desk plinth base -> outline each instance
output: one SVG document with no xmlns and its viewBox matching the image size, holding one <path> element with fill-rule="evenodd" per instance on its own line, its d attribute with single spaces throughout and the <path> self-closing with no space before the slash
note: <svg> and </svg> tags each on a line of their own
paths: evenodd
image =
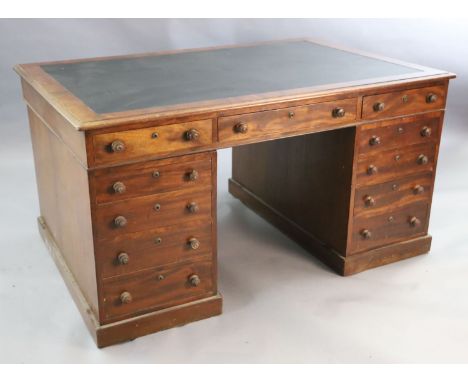
<svg viewBox="0 0 468 382">
<path fill-rule="evenodd" d="M 333 269 L 342 276 L 346 276 L 358 273 L 369 269 L 388 264 L 401 260 L 428 253 L 430 249 L 432 239 L 430 235 L 419 237 L 409 240 L 392 244 L 355 255 L 349 256 L 343 256 L 334 250 L 328 247 L 319 240 L 292 221 L 270 206 L 254 194 L 234 180 L 230 178 L 229 183 L 229 192 L 247 206 L 314 255 L 321 261 Z"/>
<path fill-rule="evenodd" d="M 149 313 L 132 318 L 105 325 L 100 324 L 81 291 L 62 254 L 48 228 L 43 218 L 39 216 L 38 225 L 40 234 L 48 250 L 61 274 L 70 293 L 77 306 L 84 321 L 99 348 L 131 340 L 155 332 L 183 325 L 192 322 L 222 314 L 222 298 L 220 294 L 207 298 L 165 309 Z"/>
</svg>

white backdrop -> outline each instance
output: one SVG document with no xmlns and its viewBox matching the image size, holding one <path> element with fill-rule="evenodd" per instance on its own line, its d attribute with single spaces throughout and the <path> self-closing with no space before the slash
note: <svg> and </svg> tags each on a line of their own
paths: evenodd
<svg viewBox="0 0 468 382">
<path fill-rule="evenodd" d="M 467 63 L 468 29 L 465 21 L 449 20 L 221 20 L 0 20 L 0 111 L 2 126 L 0 145 L 0 204 L 2 215 L 0 222 L 0 362 L 439 362 L 468 362 L 468 280 L 468 224 L 466 218 L 468 210 L 468 154 L 463 144 L 467 137 L 468 104 Z M 293 37 L 311 37 L 457 73 L 449 89 L 448 110 L 440 155 L 430 229 L 434 237 L 431 254 L 345 278 L 339 277 L 227 194 L 227 180 L 230 174 L 230 150 L 219 151 L 219 197 L 218 204 L 220 289 L 225 298 L 224 314 L 219 317 L 142 338 L 129 343 L 100 350 L 96 349 L 36 231 L 35 219 L 39 212 L 27 121 L 18 80 L 11 67 L 17 63 L 134 53 L 157 50 L 231 44 Z"/>
</svg>

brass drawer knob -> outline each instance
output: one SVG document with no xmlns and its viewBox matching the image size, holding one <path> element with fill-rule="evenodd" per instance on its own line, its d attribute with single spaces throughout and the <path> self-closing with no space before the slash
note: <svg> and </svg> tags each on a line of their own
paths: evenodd
<svg viewBox="0 0 468 382">
<path fill-rule="evenodd" d="M 161 237 L 157 237 L 154 239 L 154 243 L 157 245 L 160 245 L 162 243 L 162 239 Z"/>
<path fill-rule="evenodd" d="M 193 202 L 192 202 L 188 204 L 187 205 L 186 207 L 190 213 L 197 213 L 199 211 L 199 207 L 197 203 Z"/>
<path fill-rule="evenodd" d="M 155 170 L 154 172 L 153 170 L 152 177 L 157 179 L 158 178 L 160 177 L 160 172 L 157 170 Z"/>
<path fill-rule="evenodd" d="M 335 118 L 341 118 L 345 116 L 345 110 L 344 108 L 340 108 L 336 107 L 338 108 L 334 108 L 332 112 L 332 116 Z"/>
<path fill-rule="evenodd" d="M 153 209 L 156 211 L 160 211 L 161 209 L 161 205 L 159 203 L 155 203 L 157 204 L 154 204 Z"/>
<path fill-rule="evenodd" d="M 195 287 L 199 285 L 201 281 L 198 275 L 194 274 L 190 276 L 189 279 L 190 284 Z"/>
<path fill-rule="evenodd" d="M 367 207 L 370 207 L 375 205 L 375 199 L 369 195 L 366 195 L 364 199 L 364 202 Z"/>
<path fill-rule="evenodd" d="M 200 247 L 200 243 L 199 240 L 194 237 L 193 237 L 188 240 L 188 243 L 191 249 L 195 250 L 199 248 Z"/>
<path fill-rule="evenodd" d="M 294 118 L 295 114 L 293 111 L 290 111 L 288 114 L 289 119 L 290 119 Z"/>
<path fill-rule="evenodd" d="M 127 219 L 123 216 L 116 216 L 118 217 L 114 218 L 114 226 L 120 228 L 125 227 L 127 224 Z"/>
<path fill-rule="evenodd" d="M 200 135 L 200 133 L 195 129 L 191 129 L 185 132 L 185 139 L 188 141 L 196 141 L 199 139 Z"/>
<path fill-rule="evenodd" d="M 376 136 L 372 136 L 369 140 L 369 145 L 372 146 L 378 145 L 382 142 L 381 141 L 380 137 Z"/>
<path fill-rule="evenodd" d="M 426 96 L 426 103 L 434 103 L 436 102 L 438 98 L 436 94 L 430 93 Z"/>
<path fill-rule="evenodd" d="M 119 193 L 120 194 L 125 192 L 126 190 L 126 186 L 121 182 L 115 182 L 112 187 L 115 193 Z"/>
<path fill-rule="evenodd" d="M 429 161 L 427 156 L 423 154 L 420 154 L 417 159 L 417 163 L 421 165 L 424 165 L 428 163 L 428 161 Z"/>
<path fill-rule="evenodd" d="M 415 227 L 420 225 L 421 223 L 420 219 L 416 218 L 418 217 L 413 216 L 411 218 L 410 216 L 409 222 L 410 226 Z"/>
<path fill-rule="evenodd" d="M 120 254 L 119 252 L 117 259 L 119 264 L 124 265 L 128 264 L 129 262 L 129 255 L 127 253 L 123 252 L 121 252 Z"/>
<path fill-rule="evenodd" d="M 417 185 L 413 187 L 413 193 L 417 195 L 420 194 L 422 194 L 424 191 L 425 190 L 423 186 L 419 185 Z"/>
<path fill-rule="evenodd" d="M 110 148 L 112 152 L 121 152 L 125 150 L 125 145 L 123 141 L 119 140 L 116 140 L 111 143 Z"/>
<path fill-rule="evenodd" d="M 370 175 L 376 174 L 378 171 L 377 167 L 374 165 L 369 165 L 369 167 L 367 169 L 367 174 Z"/>
<path fill-rule="evenodd" d="M 194 181 L 198 179 L 199 178 L 199 174 L 197 170 L 194 170 L 190 171 L 187 175 L 187 176 L 190 181 Z"/>
<path fill-rule="evenodd" d="M 129 292 L 125 291 L 120 294 L 120 300 L 122 304 L 128 304 L 132 302 L 132 296 Z"/>
<path fill-rule="evenodd" d="M 360 233 L 362 238 L 365 239 L 370 239 L 372 235 L 370 230 L 366 229 L 363 229 Z"/>
<path fill-rule="evenodd" d="M 238 122 L 240 123 L 235 124 L 234 128 L 234 132 L 243 134 L 247 133 L 248 129 L 248 127 L 247 123 L 243 122 Z"/>
<path fill-rule="evenodd" d="M 385 107 L 385 103 L 381 102 L 378 102 L 373 105 L 373 109 L 375 112 L 379 112 L 383 111 Z"/>
<path fill-rule="evenodd" d="M 425 126 L 420 130 L 422 131 L 420 133 L 422 137 L 429 137 L 431 134 L 432 133 L 431 128 L 430 128 L 426 126 Z"/>
</svg>

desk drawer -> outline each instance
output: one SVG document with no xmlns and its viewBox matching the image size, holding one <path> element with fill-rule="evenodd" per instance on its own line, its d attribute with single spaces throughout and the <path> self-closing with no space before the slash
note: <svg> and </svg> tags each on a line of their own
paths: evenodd
<svg viewBox="0 0 468 382">
<path fill-rule="evenodd" d="M 192 149 L 210 145 L 212 142 L 212 120 L 203 120 L 191 122 L 154 127 L 103 134 L 98 134 L 93 136 L 93 143 L 95 164 L 100 165 L 116 163 L 148 157 L 154 156 L 160 154 L 184 151 L 189 151 Z"/>
<path fill-rule="evenodd" d="M 207 188 L 189 192 L 185 191 L 176 191 L 141 197 L 109 204 L 97 205 L 94 223 L 95 230 L 98 239 L 111 238 L 126 233 L 142 231 L 159 227 L 176 225 L 198 220 L 211 219 L 211 203 L 212 201 L 211 188 Z"/>
<path fill-rule="evenodd" d="M 326 127 L 352 124 L 356 119 L 357 98 L 321 103 L 298 107 L 281 109 L 218 118 L 218 138 L 221 143 L 235 142 L 245 140 L 259 136 L 278 135 L 297 132 L 318 131 Z"/>
<path fill-rule="evenodd" d="M 209 186 L 211 185 L 212 162 L 210 153 L 204 153 L 202 154 L 194 154 L 177 158 L 176 160 L 172 158 L 145 162 L 141 164 L 135 164 L 116 167 L 112 167 L 93 171 L 94 185 L 97 203 L 105 203 L 117 201 L 134 197 L 175 190 L 180 189 L 190 189 Z"/>
<path fill-rule="evenodd" d="M 103 282 L 104 321 L 108 322 L 117 317 L 130 316 L 185 303 L 201 298 L 208 297 L 215 294 L 215 285 L 213 281 L 215 277 L 213 263 L 208 260 L 182 264 L 137 272 L 124 276 L 110 278 Z"/>
<path fill-rule="evenodd" d="M 425 234 L 427 231 L 428 221 L 429 203 L 415 203 L 396 210 L 390 210 L 383 213 L 372 216 L 364 216 L 355 218 L 353 224 L 353 229 L 351 249 L 352 253 L 360 252 L 366 250 L 395 242 L 406 240 L 413 237 Z"/>
<path fill-rule="evenodd" d="M 426 144 L 424 145 L 416 145 L 389 150 L 373 154 L 367 154 L 359 156 L 357 167 L 357 185 L 369 185 L 387 181 L 410 174 L 422 172 L 429 172 L 433 171 L 435 159 L 435 144 Z"/>
<path fill-rule="evenodd" d="M 378 119 L 388 117 L 418 113 L 434 110 L 442 109 L 445 107 L 446 91 L 446 87 L 442 85 L 440 86 L 435 86 L 396 92 L 367 96 L 363 97 L 362 119 Z"/>
<path fill-rule="evenodd" d="M 393 208 L 413 203 L 413 202 L 424 201 L 428 202 L 432 193 L 432 182 L 433 174 L 430 172 L 426 173 L 413 175 L 405 178 L 393 180 L 389 182 L 358 188 L 355 193 L 354 210 L 354 215 L 358 216 L 362 214 L 373 214 L 377 211 L 388 208 Z"/>
<path fill-rule="evenodd" d="M 189 260 L 196 260 L 203 256 L 211 256 L 212 250 L 212 224 L 203 221 L 199 223 L 179 225 L 121 235 L 98 243 L 96 251 L 96 260 L 100 265 L 101 273 L 103 278 L 131 273 L 136 271 Z"/>
<path fill-rule="evenodd" d="M 431 118 L 418 118 L 412 117 L 380 122 L 371 124 L 366 124 L 359 127 L 360 131 L 358 137 L 358 147 L 359 153 L 370 153 L 414 144 L 437 141 L 439 136 L 439 132 L 440 116 Z"/>
</svg>

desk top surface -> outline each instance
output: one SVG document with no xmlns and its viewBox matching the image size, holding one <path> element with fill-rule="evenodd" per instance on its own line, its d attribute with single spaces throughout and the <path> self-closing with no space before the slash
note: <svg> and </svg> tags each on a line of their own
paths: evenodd
<svg viewBox="0 0 468 382">
<path fill-rule="evenodd" d="M 296 95 L 313 90 L 336 89 L 342 87 L 372 84 L 446 73 L 437 70 L 322 45 L 309 41 L 283 41 L 244 46 L 139 55 L 70 61 L 41 64 L 20 65 L 17 70 L 25 79 L 28 66 L 34 66 L 35 73 L 41 73 L 47 80 L 43 89 L 51 85 L 51 94 L 65 93 L 71 100 L 75 100 L 89 111 L 88 120 L 91 114 L 112 117 L 122 115 L 131 111 L 160 111 L 192 106 L 203 106 L 252 99 L 265 98 L 282 95 Z"/>
</svg>

